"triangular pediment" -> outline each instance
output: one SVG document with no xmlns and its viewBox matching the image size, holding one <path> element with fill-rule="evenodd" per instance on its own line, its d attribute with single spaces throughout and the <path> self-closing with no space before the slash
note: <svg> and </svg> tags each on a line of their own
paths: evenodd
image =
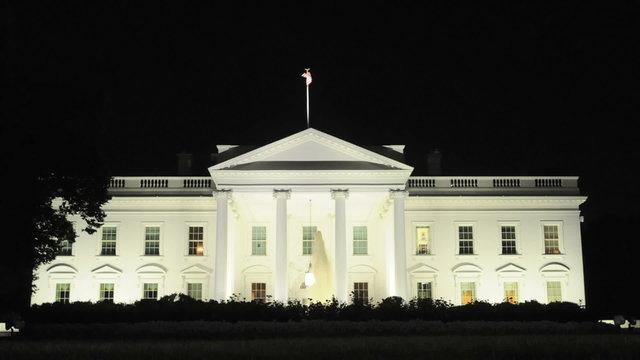
<svg viewBox="0 0 640 360">
<path fill-rule="evenodd" d="M 290 168 L 307 164 L 307 166 L 318 168 L 322 165 L 335 166 L 342 169 L 349 165 L 357 170 L 358 166 L 385 169 L 396 169 L 413 170 L 410 166 L 335 137 L 315 129 L 310 128 L 223 162 L 212 167 L 213 170 L 228 169 L 267 170 L 275 166 L 283 166 L 288 163 Z M 316 163 L 315 166 L 307 163 Z"/>
<path fill-rule="evenodd" d="M 195 264 L 182 270 L 181 273 L 184 274 L 208 274 L 212 272 L 213 270 L 209 268 L 199 264 Z"/>
<path fill-rule="evenodd" d="M 512 263 L 509 263 L 497 269 L 496 268 L 496 272 L 501 273 L 521 273 L 526 271 L 525 269 Z"/>
<path fill-rule="evenodd" d="M 283 184 L 302 185 L 311 183 L 334 184 L 383 184 L 403 187 L 413 168 L 391 157 L 382 155 L 384 151 L 376 152 L 340 139 L 315 129 L 310 128 L 217 164 L 208 169 L 218 187 L 226 187 L 254 185 L 272 185 Z M 380 150 L 393 151 L 380 145 Z"/>
<path fill-rule="evenodd" d="M 111 266 L 112 265 L 105 264 L 91 271 L 95 274 L 121 274 L 122 272 L 121 270 Z"/>
</svg>

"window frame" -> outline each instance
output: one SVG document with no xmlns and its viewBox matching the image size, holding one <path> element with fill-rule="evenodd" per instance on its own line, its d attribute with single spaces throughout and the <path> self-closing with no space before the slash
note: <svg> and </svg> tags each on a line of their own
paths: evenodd
<svg viewBox="0 0 640 360">
<path fill-rule="evenodd" d="M 118 256 L 118 240 L 119 228 L 117 224 L 105 224 L 100 228 L 99 251 L 99 256 Z M 107 229 L 113 229 L 115 230 L 113 234 L 115 239 L 105 239 L 106 236 L 105 231 Z M 107 241 L 110 245 L 112 242 L 112 246 L 106 246 Z M 112 249 L 112 251 L 104 251 L 107 249 Z"/>
<path fill-rule="evenodd" d="M 267 283 L 265 282 L 252 282 L 251 285 L 251 301 L 254 302 L 261 303 L 265 303 L 267 299 Z"/>
<path fill-rule="evenodd" d="M 115 283 L 102 283 L 102 281 L 99 285 L 99 289 L 98 300 L 101 301 L 109 301 L 113 302 L 114 301 L 115 293 Z M 109 289 L 106 288 L 106 285 L 111 285 L 111 288 Z M 106 294 L 110 294 L 110 298 L 104 295 Z"/>
<path fill-rule="evenodd" d="M 369 248 L 368 244 L 369 242 L 369 238 L 368 234 L 369 234 L 367 225 L 352 225 L 352 256 L 365 256 L 369 255 Z M 355 237 L 362 232 L 356 230 L 364 228 L 364 239 L 358 239 Z M 363 250 L 365 251 L 361 253 L 357 253 L 356 249 Z"/>
<path fill-rule="evenodd" d="M 420 222 L 412 224 L 413 233 L 414 255 L 419 256 L 427 256 L 434 255 L 433 248 L 433 233 L 434 229 L 433 227 L 433 223 L 429 222 Z M 424 252 L 420 248 L 419 230 L 424 228 L 428 229 L 427 233 L 428 237 Z"/>
<path fill-rule="evenodd" d="M 161 223 L 143 223 L 143 256 L 162 256 L 162 247 L 163 229 Z M 148 234 L 147 230 L 151 228 L 158 228 L 157 240 L 152 240 L 148 239 Z M 157 243 L 157 252 L 156 254 L 148 252 L 149 247 L 147 246 L 149 242 L 153 242 Z"/>
<path fill-rule="evenodd" d="M 509 281 L 504 281 L 502 285 L 503 293 L 503 302 L 507 302 L 515 305 L 516 304 L 520 303 L 520 285 L 518 281 L 511 280 Z M 513 290 L 513 294 L 508 293 Z"/>
<path fill-rule="evenodd" d="M 352 287 L 353 291 L 352 294 L 353 296 L 352 303 L 356 304 L 360 303 L 364 305 L 368 305 L 370 301 L 369 300 L 369 282 L 365 281 L 358 281 L 354 282 Z"/>
<path fill-rule="evenodd" d="M 561 221 L 542 221 L 541 224 L 542 251 L 543 255 L 547 256 L 551 256 L 564 255 L 565 253 L 563 246 L 563 225 Z M 547 239 L 547 234 L 546 227 L 556 227 L 557 231 L 557 239 Z M 547 246 L 547 241 L 556 241 L 557 243 L 555 249 Z"/>
<path fill-rule="evenodd" d="M 546 295 L 547 304 L 554 302 L 560 302 L 564 301 L 563 298 L 563 279 L 557 279 L 551 278 L 553 279 L 545 279 L 545 283 Z M 550 289 L 549 286 L 550 283 L 557 283 L 558 285 L 557 289 L 559 293 L 559 294 L 555 295 L 551 295 L 549 292 Z M 551 296 L 558 296 L 559 298 L 558 300 L 550 301 Z"/>
<path fill-rule="evenodd" d="M 309 256 L 313 255 L 313 251 L 315 246 L 315 235 L 318 230 L 316 225 L 302 225 L 302 255 L 305 256 Z M 309 239 L 306 238 L 307 234 L 306 228 L 311 230 L 311 238 Z"/>
<path fill-rule="evenodd" d="M 187 282 L 187 286 L 186 289 L 187 295 L 196 300 L 201 301 L 203 300 L 204 284 L 201 282 Z M 191 287 L 195 285 L 199 285 L 199 289 L 192 289 Z M 191 294 L 195 293 L 199 293 L 199 296 L 194 296 Z"/>
<path fill-rule="evenodd" d="M 186 241 L 186 256 L 203 256 L 207 255 L 206 238 L 207 228 L 205 224 L 199 223 L 188 223 L 185 225 Z M 201 228 L 203 232 L 199 233 L 193 233 L 195 237 L 195 235 L 201 235 L 201 239 L 191 239 L 192 235 L 191 230 L 193 228 Z M 202 249 L 199 254 L 199 249 L 198 245 L 199 243 Z M 193 242 L 194 246 L 191 246 Z"/>
<path fill-rule="evenodd" d="M 500 255 L 507 255 L 505 256 L 514 255 L 520 255 L 519 248 L 520 250 L 519 238 L 520 240 L 519 224 L 514 222 L 500 222 L 498 225 L 498 229 L 500 241 Z M 513 227 L 513 239 L 504 239 L 505 232 L 503 231 L 505 227 Z M 513 248 L 513 252 L 505 252 L 505 248 Z M 513 242 L 512 246 L 505 245 L 505 242 Z"/>
<path fill-rule="evenodd" d="M 476 250 L 475 244 L 476 224 L 468 222 L 460 222 L 455 224 L 456 244 L 456 255 L 468 256 L 471 255 L 477 255 Z M 460 231 L 462 227 L 471 229 L 470 233 L 472 237 L 469 239 L 461 239 L 462 232 Z M 470 252 L 462 252 L 463 246 L 462 242 L 470 243 L 470 247 L 467 243 L 464 247 L 470 249 Z"/>
<path fill-rule="evenodd" d="M 70 281 L 65 283 L 59 282 L 60 283 L 56 283 L 55 292 L 55 302 L 66 304 L 70 303 L 71 285 Z M 64 287 L 65 289 L 62 288 Z"/>
<path fill-rule="evenodd" d="M 159 298 L 159 283 L 155 282 L 156 283 L 147 282 L 143 282 L 142 300 L 158 300 Z M 153 289 L 147 289 L 148 285 L 155 285 L 155 290 Z M 151 297 L 147 296 L 149 294 L 153 292 L 155 292 L 155 297 Z"/>
<path fill-rule="evenodd" d="M 266 225 L 251 225 L 251 256 L 267 256 L 267 245 L 268 233 Z M 258 239 L 257 236 L 256 229 L 260 229 L 264 229 L 263 233 L 264 235 L 264 239 Z M 256 249 L 262 249 L 260 254 Z"/>
</svg>

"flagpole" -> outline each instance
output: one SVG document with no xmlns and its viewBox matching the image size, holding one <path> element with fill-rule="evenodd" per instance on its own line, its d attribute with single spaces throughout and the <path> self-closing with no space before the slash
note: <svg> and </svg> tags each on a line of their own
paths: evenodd
<svg viewBox="0 0 640 360">
<path fill-rule="evenodd" d="M 307 127 L 308 129 L 310 125 L 309 122 L 309 86 L 306 86 L 306 104 L 307 122 Z"/>
<path fill-rule="evenodd" d="M 307 127 L 308 129 L 310 125 L 309 112 L 309 86 L 312 82 L 312 78 L 311 76 L 310 69 L 306 68 L 304 73 L 302 75 L 306 80 L 306 103 L 307 123 Z"/>
</svg>

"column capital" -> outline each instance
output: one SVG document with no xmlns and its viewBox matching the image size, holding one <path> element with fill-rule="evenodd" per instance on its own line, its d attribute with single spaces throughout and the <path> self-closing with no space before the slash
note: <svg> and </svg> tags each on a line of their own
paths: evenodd
<svg viewBox="0 0 640 360">
<path fill-rule="evenodd" d="M 397 199 L 404 198 L 408 197 L 408 191 L 403 189 L 391 189 L 390 188 L 389 193 L 391 199 Z"/>
<path fill-rule="evenodd" d="M 213 197 L 218 198 L 224 198 L 229 199 L 231 198 L 232 190 L 228 189 L 224 190 L 214 190 L 213 193 Z"/>
<path fill-rule="evenodd" d="M 273 192 L 273 198 L 276 199 L 290 199 L 291 190 L 289 189 L 274 189 Z"/>
<path fill-rule="evenodd" d="M 332 199 L 341 198 L 345 198 L 345 199 L 349 197 L 349 190 L 347 189 L 332 189 L 330 190 Z"/>
</svg>

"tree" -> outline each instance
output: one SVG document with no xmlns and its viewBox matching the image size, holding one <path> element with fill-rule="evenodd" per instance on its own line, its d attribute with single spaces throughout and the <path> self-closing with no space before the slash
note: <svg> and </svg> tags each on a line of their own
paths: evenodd
<svg viewBox="0 0 640 360">
<path fill-rule="evenodd" d="M 78 90 L 65 88 L 59 85 L 35 84 L 22 81 L 8 81 L 1 102 L 3 121 L 0 125 L 0 166 L 3 170 L 2 187 L 4 194 L 0 198 L 0 207 L 3 233 L 0 239 L 0 282 L 3 287 L 0 298 L 0 315 L 23 312 L 29 305 L 35 268 L 53 260 L 58 252 L 63 239 L 74 243 L 77 234 L 68 216 L 79 215 L 82 220 L 83 230 L 92 234 L 103 222 L 105 214 L 100 207 L 109 200 L 107 189 L 110 177 L 95 134 L 100 129 L 93 124 L 99 123 L 104 113 L 97 96 Z"/>
</svg>

